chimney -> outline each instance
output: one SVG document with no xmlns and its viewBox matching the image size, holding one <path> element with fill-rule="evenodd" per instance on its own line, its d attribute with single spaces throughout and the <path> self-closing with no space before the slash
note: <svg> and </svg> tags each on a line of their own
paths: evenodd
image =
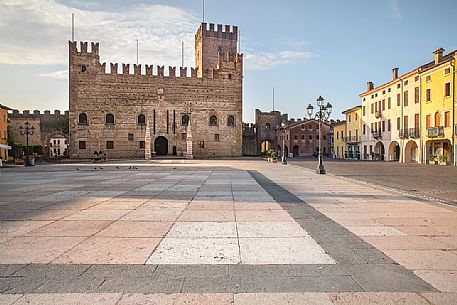
<svg viewBox="0 0 457 305">
<path fill-rule="evenodd" d="M 434 58 L 435 64 L 439 64 L 442 60 L 443 56 L 443 52 L 446 51 L 442 48 L 439 49 L 435 51 L 434 52 Z"/>
<path fill-rule="evenodd" d="M 392 80 L 394 80 L 398 78 L 398 74 L 399 68 L 393 68 L 392 71 Z"/>
<path fill-rule="evenodd" d="M 367 82 L 367 92 L 373 90 L 374 89 L 374 85 L 373 82 Z"/>
</svg>

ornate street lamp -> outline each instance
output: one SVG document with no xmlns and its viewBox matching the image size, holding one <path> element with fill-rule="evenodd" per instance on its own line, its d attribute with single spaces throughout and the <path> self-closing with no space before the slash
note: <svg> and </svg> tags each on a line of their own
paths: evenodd
<svg viewBox="0 0 457 305">
<path fill-rule="evenodd" d="M 322 131 L 321 124 L 329 119 L 330 115 L 332 111 L 332 106 L 330 103 L 324 104 L 324 98 L 320 95 L 317 100 L 318 110 L 314 118 L 319 121 L 319 144 L 318 161 L 318 165 L 316 171 L 317 174 L 327 174 L 323 164 L 322 145 Z M 314 108 L 310 103 L 307 108 L 307 113 L 311 120 L 313 114 Z"/>
<path fill-rule="evenodd" d="M 276 131 L 280 131 L 280 135 L 281 134 L 283 139 L 282 144 L 282 151 L 281 160 L 282 164 L 286 165 L 287 163 L 286 155 L 285 150 L 285 145 L 286 127 L 287 125 L 285 121 L 283 121 L 282 120 L 281 125 L 276 126 Z"/>
<path fill-rule="evenodd" d="M 33 135 L 35 129 L 34 126 L 30 127 L 30 123 L 27 121 L 25 124 L 25 128 L 22 126 L 19 127 L 20 134 L 22 135 L 26 135 L 26 161 L 25 166 L 31 166 L 29 154 L 29 135 Z"/>
</svg>

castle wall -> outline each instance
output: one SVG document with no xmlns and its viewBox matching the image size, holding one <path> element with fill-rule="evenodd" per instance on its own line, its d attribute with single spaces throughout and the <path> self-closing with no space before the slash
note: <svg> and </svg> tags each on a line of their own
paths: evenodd
<svg viewBox="0 0 457 305">
<path fill-rule="evenodd" d="M 164 136 L 168 142 L 168 155 L 172 154 L 174 145 L 178 156 L 186 151 L 186 127 L 181 124 L 181 115 L 190 114 L 193 143 L 193 153 L 195 157 L 224 156 L 242 156 L 242 54 L 224 54 L 218 57 L 218 68 L 205 71 L 204 77 L 197 77 L 197 70 L 179 69 L 179 76 L 175 67 L 169 67 L 166 75 L 164 67 L 159 67 L 155 76 L 151 65 L 146 65 L 142 72 L 141 65 L 133 65 L 133 69 L 128 65 L 122 63 L 122 72 L 118 71 L 119 64 L 110 64 L 110 73 L 106 73 L 106 65 L 99 62 L 99 44 L 92 43 L 90 53 L 87 43 L 82 43 L 78 51 L 76 43 L 70 42 L 70 134 L 69 149 L 71 158 L 92 158 L 94 151 L 104 151 L 109 158 L 145 158 L 145 149 L 140 147 L 142 141 L 146 142 L 146 128 L 150 128 L 151 140 L 151 152 L 155 150 L 154 141 L 159 137 Z M 138 114 L 145 114 L 147 125 L 137 124 Z M 87 113 L 88 124 L 79 124 L 80 113 Z M 115 124 L 106 124 L 106 114 L 114 114 Z M 218 120 L 217 126 L 210 126 L 210 118 L 214 114 Z M 236 119 L 234 126 L 228 126 L 228 116 L 232 116 Z M 107 141 L 114 141 L 114 149 L 107 148 Z M 85 142 L 86 149 L 80 149 L 79 141 Z"/>
<path fill-rule="evenodd" d="M 255 124 L 243 123 L 243 155 L 248 156 L 255 156 L 259 155 L 257 137 L 257 128 Z"/>
</svg>

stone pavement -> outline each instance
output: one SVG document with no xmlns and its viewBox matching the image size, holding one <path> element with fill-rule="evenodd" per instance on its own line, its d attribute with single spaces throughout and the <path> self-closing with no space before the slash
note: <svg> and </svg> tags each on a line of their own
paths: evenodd
<svg viewBox="0 0 457 305">
<path fill-rule="evenodd" d="M 395 162 L 373 161 L 358 161 L 334 159 L 330 159 L 324 158 L 325 167 L 330 174 L 350 179 L 388 187 L 416 196 L 428 199 L 437 200 L 457 206 L 457 168 L 450 166 L 419 164 L 408 164 Z M 311 169 L 316 169 L 316 159 L 312 158 L 292 158 L 288 160 L 292 165 L 297 165 Z"/>
<path fill-rule="evenodd" d="M 254 161 L 203 161 L 166 160 L 146 162 L 102 164 L 103 170 L 90 164 L 54 165 L 4 169 L 0 172 L 0 304 L 399 304 L 457 304 L 457 209 L 407 197 L 381 189 L 328 176 L 319 176 L 301 167 Z"/>
</svg>

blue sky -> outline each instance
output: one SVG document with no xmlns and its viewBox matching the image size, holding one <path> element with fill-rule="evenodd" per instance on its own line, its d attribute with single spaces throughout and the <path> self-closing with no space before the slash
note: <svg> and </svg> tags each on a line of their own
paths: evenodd
<svg viewBox="0 0 457 305">
<path fill-rule="evenodd" d="M 454 17 L 457 7 L 455 0 L 445 0 L 438 3 L 422 0 L 367 0 L 275 1 L 269 0 L 247 1 L 227 1 L 205 0 L 205 22 L 239 25 L 241 35 L 241 50 L 245 55 L 244 102 L 244 122 L 253 121 L 255 108 L 265 111 L 272 109 L 272 87 L 275 87 L 275 109 L 288 113 L 290 117 L 304 117 L 308 103 L 315 103 L 316 97 L 321 95 L 334 106 L 333 118 L 342 118 L 341 111 L 360 103 L 358 95 L 365 90 L 367 81 L 373 81 L 376 85 L 389 81 L 392 67 L 400 67 L 400 74 L 433 59 L 433 50 L 443 47 L 447 52 L 457 49 Z M 136 1 L 89 1 L 75 0 L 45 1 L 0 0 L 0 103 L 17 109 L 68 110 L 67 43 L 71 36 L 71 12 L 76 14 L 76 40 L 99 41 L 102 62 L 136 62 L 136 39 L 140 39 L 140 63 L 168 65 L 180 65 L 180 41 L 185 41 L 186 66 L 194 66 L 194 34 L 201 21 L 202 0 Z"/>
</svg>

